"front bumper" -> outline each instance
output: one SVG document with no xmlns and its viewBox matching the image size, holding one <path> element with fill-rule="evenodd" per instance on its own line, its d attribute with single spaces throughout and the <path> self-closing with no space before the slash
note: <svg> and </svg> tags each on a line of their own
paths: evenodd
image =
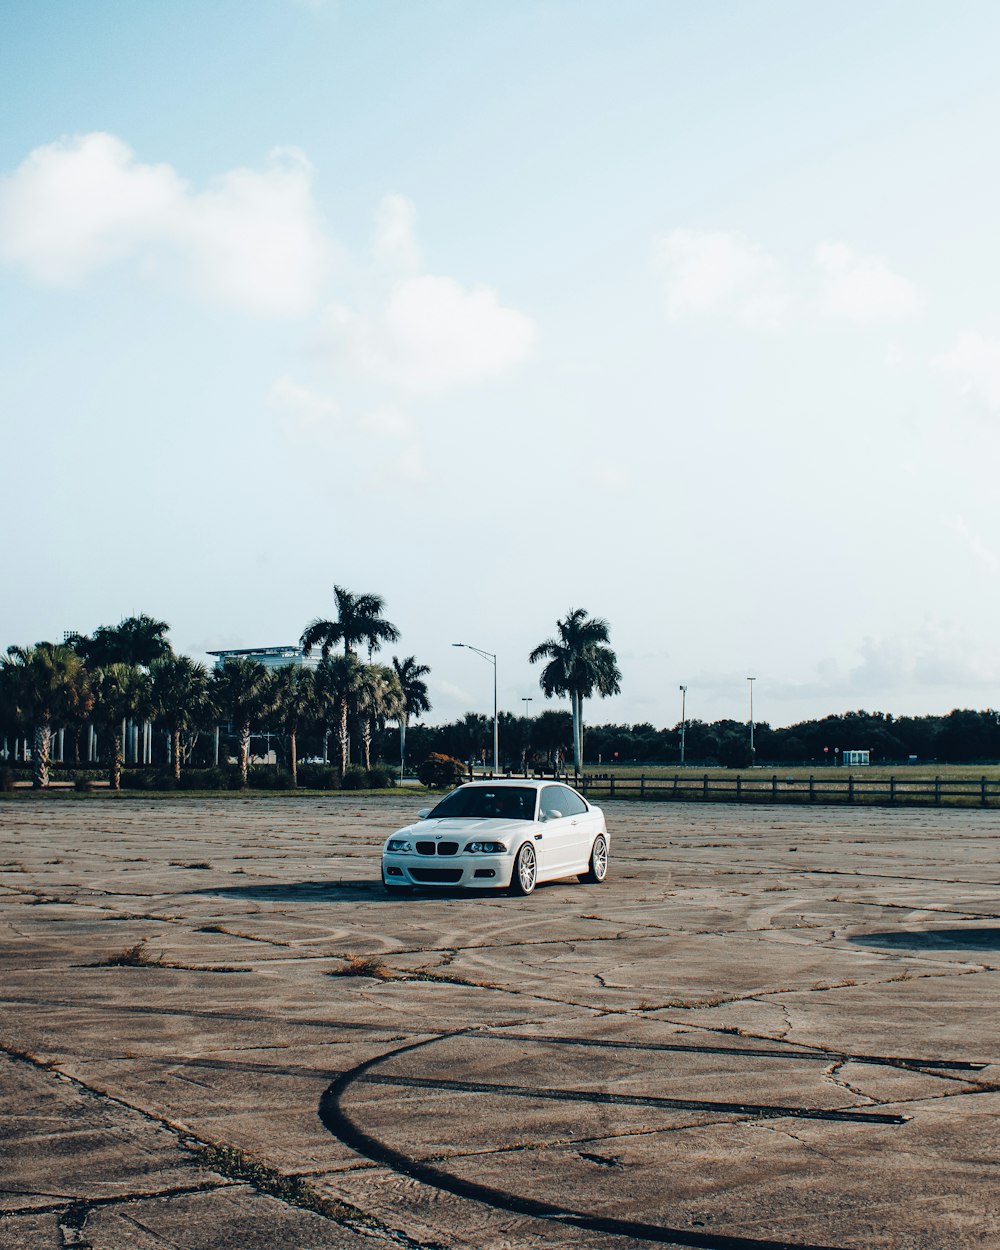
<svg viewBox="0 0 1000 1250">
<path fill-rule="evenodd" d="M 382 874 L 386 883 L 433 888 L 473 888 L 486 889 L 509 886 L 515 857 L 509 852 L 505 854 L 461 854 L 446 856 L 391 853 L 384 853 L 382 859 Z"/>
</svg>

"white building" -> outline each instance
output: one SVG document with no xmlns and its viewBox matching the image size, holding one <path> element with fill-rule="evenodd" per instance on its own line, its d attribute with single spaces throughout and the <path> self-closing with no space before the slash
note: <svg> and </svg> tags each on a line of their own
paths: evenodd
<svg viewBox="0 0 1000 1250">
<path fill-rule="evenodd" d="M 315 652 L 309 656 L 305 656 L 301 646 L 291 645 L 210 651 L 206 653 L 216 658 L 215 667 L 219 668 L 226 660 L 234 658 L 246 658 L 258 661 L 268 668 L 282 668 L 291 665 L 315 668 L 319 662 L 319 653 Z"/>
</svg>

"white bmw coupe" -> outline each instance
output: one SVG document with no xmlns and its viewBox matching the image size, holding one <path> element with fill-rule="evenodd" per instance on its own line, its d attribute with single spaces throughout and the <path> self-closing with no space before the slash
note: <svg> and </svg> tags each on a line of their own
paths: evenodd
<svg viewBox="0 0 1000 1250">
<path fill-rule="evenodd" d="M 431 809 L 419 812 L 420 822 L 401 829 L 386 840 L 382 855 L 382 881 L 390 893 L 417 886 L 491 888 L 502 887 L 517 895 L 530 895 L 538 882 L 576 875 L 588 883 L 601 883 L 608 873 L 609 837 L 603 812 L 565 783 L 524 780 L 477 781 L 460 786 Z"/>
</svg>

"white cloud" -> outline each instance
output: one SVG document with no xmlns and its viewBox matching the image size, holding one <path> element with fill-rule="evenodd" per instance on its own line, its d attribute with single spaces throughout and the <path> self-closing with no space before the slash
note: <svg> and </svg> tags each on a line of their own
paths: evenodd
<svg viewBox="0 0 1000 1250">
<path fill-rule="evenodd" d="M 412 431 L 412 422 L 409 415 L 392 405 L 385 405 L 361 417 L 359 423 L 361 428 L 376 435 L 387 438 L 398 438 L 408 436 Z"/>
<path fill-rule="evenodd" d="M 757 246 L 730 232 L 692 229 L 675 229 L 654 239 L 654 264 L 664 281 L 669 315 L 675 320 L 690 315 L 728 315 L 755 328 L 773 328 L 780 324 L 788 308 L 789 298 L 775 260 Z"/>
<path fill-rule="evenodd" d="M 632 479 L 630 473 L 623 465 L 609 462 L 602 465 L 596 466 L 593 473 L 594 480 L 598 487 L 607 491 L 618 493 L 631 489 Z"/>
<path fill-rule="evenodd" d="M 1000 340 L 988 339 L 976 332 L 969 332 L 960 336 L 956 345 L 948 352 L 938 355 L 932 359 L 933 366 L 939 370 L 956 376 L 960 383 L 962 392 L 976 397 L 993 410 L 1000 410 Z"/>
<path fill-rule="evenodd" d="M 421 252 L 415 234 L 416 216 L 415 204 L 403 195 L 387 195 L 377 208 L 373 251 L 376 261 L 387 268 L 408 273 L 418 272 L 421 266 Z"/>
<path fill-rule="evenodd" d="M 880 257 L 860 255 L 844 243 L 822 243 L 816 250 L 815 258 L 823 277 L 819 298 L 819 310 L 824 315 L 865 324 L 877 321 L 913 317 L 924 308 L 924 299 L 916 287 L 906 279 L 892 272 Z"/>
<path fill-rule="evenodd" d="M 987 543 L 979 533 L 972 528 L 962 516 L 956 516 L 949 524 L 950 528 L 956 533 L 976 559 L 982 564 L 989 574 L 995 576 L 1000 570 L 1000 557 L 994 549 Z"/>
<path fill-rule="evenodd" d="M 280 416 L 293 433 L 303 436 L 311 436 L 328 431 L 338 415 L 338 406 L 333 400 L 319 394 L 307 387 L 288 378 L 282 378 L 273 383 L 266 400 L 269 408 Z"/>
<path fill-rule="evenodd" d="M 391 288 L 382 310 L 374 315 L 356 314 L 341 306 L 332 311 L 330 325 L 333 335 L 362 370 L 385 382 L 416 392 L 434 392 L 496 376 L 524 359 L 530 353 L 536 337 L 535 326 L 525 314 L 500 304 L 494 292 L 487 288 L 468 290 L 449 277 L 426 275 L 401 280 Z"/>
<path fill-rule="evenodd" d="M 991 640 L 984 640 L 958 624 L 940 619 L 927 619 L 912 629 L 880 637 L 866 636 L 858 647 L 858 660 L 850 666 L 827 659 L 816 665 L 816 678 L 808 681 L 775 681 L 765 688 L 773 699 L 822 701 L 829 709 L 850 707 L 889 710 L 888 703 L 917 702 L 934 690 L 944 690 L 947 697 L 960 701 L 976 698 L 975 691 L 982 690 L 983 707 L 987 705 L 1000 679 L 1000 659 Z"/>
<path fill-rule="evenodd" d="M 0 180 L 0 258 L 46 283 L 74 283 L 107 263 L 135 257 L 145 272 L 171 277 L 178 267 L 194 287 L 211 297 L 263 316 L 301 315 L 315 304 L 329 259 L 329 247 L 322 234 L 311 193 L 311 169 L 300 152 L 277 149 L 265 170 L 235 169 L 219 177 L 203 192 L 194 192 L 169 164 L 141 164 L 127 145 L 114 135 L 97 132 L 62 140 L 34 150 L 12 174 Z"/>
</svg>

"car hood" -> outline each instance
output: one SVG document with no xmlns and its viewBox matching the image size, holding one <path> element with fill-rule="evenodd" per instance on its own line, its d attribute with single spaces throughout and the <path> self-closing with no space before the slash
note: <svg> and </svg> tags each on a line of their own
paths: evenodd
<svg viewBox="0 0 1000 1250">
<path fill-rule="evenodd" d="M 532 821 L 489 818 L 460 817 L 438 818 L 428 818 L 398 831 L 393 837 L 444 837 L 448 836 L 463 837 L 473 836 L 480 834 L 485 838 L 493 840 L 516 835 L 520 832 L 529 830 L 533 825 Z"/>
</svg>

